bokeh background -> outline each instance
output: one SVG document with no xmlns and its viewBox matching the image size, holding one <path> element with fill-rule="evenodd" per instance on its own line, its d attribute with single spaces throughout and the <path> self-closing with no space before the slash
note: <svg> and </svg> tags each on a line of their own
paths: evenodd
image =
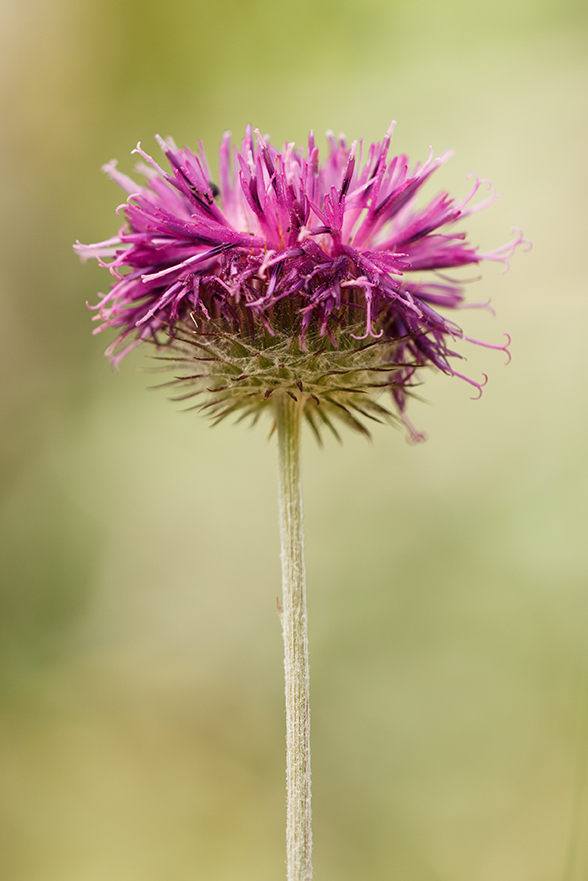
<svg viewBox="0 0 588 881">
<path fill-rule="evenodd" d="M 6 881 L 269 881 L 283 877 L 284 771 L 281 642 L 275 603 L 279 585 L 274 446 L 266 428 L 216 427 L 149 391 L 143 356 L 134 353 L 115 376 L 102 356 L 106 336 L 93 337 L 86 303 L 109 283 L 104 269 L 76 262 L 70 245 L 113 235 L 121 193 L 98 170 L 112 156 L 130 173 L 137 139 L 151 151 L 155 131 L 192 146 L 202 137 L 213 164 L 223 129 L 239 137 L 249 120 L 279 144 L 330 128 L 369 141 L 380 138 L 393 117 L 398 120 L 393 147 L 418 158 L 453 147 L 457 153 L 428 186 L 465 195 L 471 170 L 491 179 L 505 198 L 470 222 L 473 242 L 497 247 L 518 224 L 535 244 L 531 254 L 516 253 L 509 275 L 490 264 L 470 296 L 491 299 L 498 314 L 463 312 L 468 334 L 499 343 L 505 329 L 513 335 L 513 362 L 505 369 L 501 353 L 468 349 L 469 371 L 491 374 L 481 402 L 472 403 L 467 385 L 432 375 L 411 417 L 431 438 L 412 448 L 393 429 L 376 430 L 373 445 L 351 436 L 320 451 L 307 436 L 304 459 L 310 616 L 316 878 L 322 881 L 581 881 L 588 872 L 588 646 L 587 469 L 588 293 L 586 283 L 587 6 L 579 0 L 302 0 L 294 4 L 264 0 L 1 0 L 1 292 L 2 309 L 1 543 L 1 877 Z"/>
</svg>

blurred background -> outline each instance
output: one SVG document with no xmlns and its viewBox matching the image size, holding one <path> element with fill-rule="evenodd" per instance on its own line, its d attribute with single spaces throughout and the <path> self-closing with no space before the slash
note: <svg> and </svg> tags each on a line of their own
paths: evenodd
<svg viewBox="0 0 588 881">
<path fill-rule="evenodd" d="M 2 305 L 1 568 L 0 876 L 6 881 L 271 881 L 284 877 L 284 734 L 281 636 L 274 602 L 280 589 L 274 442 L 266 442 L 268 427 L 216 427 L 149 391 L 143 356 L 134 352 L 115 376 L 101 354 L 110 337 L 94 337 L 85 303 L 110 284 L 106 271 L 76 261 L 70 243 L 98 241 L 115 233 L 121 192 L 98 169 L 114 156 L 130 174 L 137 139 L 156 156 L 155 132 L 194 147 L 202 138 L 213 166 L 223 129 L 239 139 L 247 121 L 271 134 L 276 145 L 331 128 L 352 138 L 380 139 L 392 118 L 399 120 L 392 146 L 418 160 L 451 147 L 457 154 L 427 186 L 465 196 L 471 170 L 491 179 L 505 198 L 469 223 L 472 242 L 491 249 L 510 239 L 511 226 L 522 226 L 535 250 L 517 253 L 507 276 L 491 263 L 469 297 L 491 299 L 498 315 L 465 311 L 462 323 L 468 334 L 495 343 L 511 332 L 513 361 L 506 369 L 502 353 L 467 348 L 469 375 L 490 374 L 481 402 L 472 403 L 465 383 L 431 375 L 410 416 L 430 439 L 415 449 L 392 429 L 376 430 L 373 445 L 353 436 L 319 450 L 307 436 L 304 456 L 311 651 L 316 879 L 323 881 L 578 881 L 588 874 L 588 647 L 587 464 L 588 296 L 585 267 L 588 114 L 586 96 L 588 9 L 580 0 L 302 0 L 294 4 L 254 0 L 82 0 L 1 0 L 1 294 Z"/>
</svg>

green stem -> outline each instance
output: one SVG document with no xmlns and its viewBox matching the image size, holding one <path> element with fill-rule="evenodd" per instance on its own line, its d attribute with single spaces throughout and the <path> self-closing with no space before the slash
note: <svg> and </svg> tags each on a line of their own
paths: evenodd
<svg viewBox="0 0 588 881">
<path fill-rule="evenodd" d="M 309 675 L 305 573 L 304 558 L 300 461 L 302 402 L 297 402 L 284 392 L 275 394 L 275 412 L 278 440 L 278 463 L 283 605 L 282 619 L 284 644 L 285 687 L 287 743 L 287 822 L 286 833 L 287 855 L 287 881 L 309 881 L 312 877 L 311 851 L 312 847 L 311 813 Z"/>
</svg>

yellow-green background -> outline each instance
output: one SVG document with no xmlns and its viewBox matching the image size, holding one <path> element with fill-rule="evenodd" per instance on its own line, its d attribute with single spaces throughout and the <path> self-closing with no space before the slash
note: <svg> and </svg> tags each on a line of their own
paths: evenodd
<svg viewBox="0 0 588 881">
<path fill-rule="evenodd" d="M 457 154 L 428 187 L 465 194 L 470 170 L 492 179 L 504 199 L 470 222 L 474 243 L 495 248 L 519 225 L 535 243 L 531 254 L 517 253 L 509 275 L 490 264 L 469 296 L 493 301 L 497 315 L 461 313 L 468 333 L 498 343 L 505 329 L 513 335 L 513 363 L 505 369 L 501 353 L 467 349 L 470 372 L 491 374 L 483 399 L 472 404 L 467 385 L 440 375 L 427 378 L 428 405 L 414 404 L 411 416 L 431 439 L 414 449 L 393 429 L 376 430 L 373 446 L 353 436 L 318 451 L 307 436 L 304 457 L 311 651 L 316 881 L 582 881 L 588 871 L 588 795 L 582 783 L 588 747 L 587 379 L 587 6 L 578 0 L 335 0 L 190 2 L 185 0 L 1 0 L 1 378 L 1 820 L 0 877 L 5 881 L 268 881 L 283 878 L 284 764 L 280 631 L 274 603 L 280 586 L 273 447 L 266 428 L 210 427 L 146 388 L 142 357 L 134 354 L 114 376 L 102 355 L 107 336 L 93 337 L 86 303 L 108 284 L 107 273 L 73 258 L 71 241 L 97 241 L 114 234 L 121 193 L 98 169 L 114 156 L 131 172 L 136 140 L 153 150 L 155 131 L 192 146 L 202 137 L 213 162 L 223 129 L 238 137 L 249 120 L 279 144 L 331 128 L 368 141 L 380 138 L 393 116 L 398 122 L 393 145 L 417 158 L 452 147 Z"/>
</svg>

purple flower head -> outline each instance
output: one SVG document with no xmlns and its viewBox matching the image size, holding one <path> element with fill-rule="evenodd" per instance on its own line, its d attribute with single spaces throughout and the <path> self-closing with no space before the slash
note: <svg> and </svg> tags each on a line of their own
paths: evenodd
<svg viewBox="0 0 588 881">
<path fill-rule="evenodd" d="M 421 186 L 451 153 L 410 167 L 407 156 L 388 157 L 394 122 L 381 143 L 372 144 L 364 155 L 363 144 L 328 135 L 328 156 L 322 165 L 312 131 L 306 149 L 287 143 L 282 153 L 249 127 L 239 153 L 225 133 L 220 150 L 219 185 L 214 184 L 201 143 L 197 154 L 157 138 L 172 170 L 168 174 L 138 145 L 135 151 L 145 160 L 137 167 L 147 181 L 141 186 L 117 170 L 114 160 L 103 168 L 129 195 L 121 208 L 126 222 L 115 237 L 99 244 L 74 246 L 82 258 L 94 257 L 109 268 L 116 281 L 97 306 L 98 332 L 112 326 L 119 334 L 105 352 L 115 365 L 142 340 L 168 346 L 169 368 L 187 370 L 168 385 L 188 385 L 181 399 L 208 393 L 213 397 L 204 404 L 217 419 L 239 409 L 257 416 L 277 390 L 305 400 L 305 416 L 315 431 L 335 415 L 364 432 L 362 417 L 401 419 L 414 441 L 421 438 L 405 416 L 406 401 L 416 383 L 416 370 L 429 366 L 466 380 L 480 392 L 483 384 L 454 369 L 451 361 L 461 357 L 453 348 L 454 339 L 466 339 L 460 327 L 437 311 L 463 308 L 463 285 L 446 276 L 447 271 L 493 259 L 505 265 L 517 246 L 525 241 L 519 231 L 510 243 L 485 253 L 469 243 L 455 224 L 496 200 L 496 194 L 472 203 L 483 181 L 475 177 L 468 197 L 458 202 L 443 191 L 424 206 L 417 203 Z M 395 414 L 376 401 L 383 389 L 391 391 Z M 508 352 L 508 343 L 489 347 Z"/>
</svg>

